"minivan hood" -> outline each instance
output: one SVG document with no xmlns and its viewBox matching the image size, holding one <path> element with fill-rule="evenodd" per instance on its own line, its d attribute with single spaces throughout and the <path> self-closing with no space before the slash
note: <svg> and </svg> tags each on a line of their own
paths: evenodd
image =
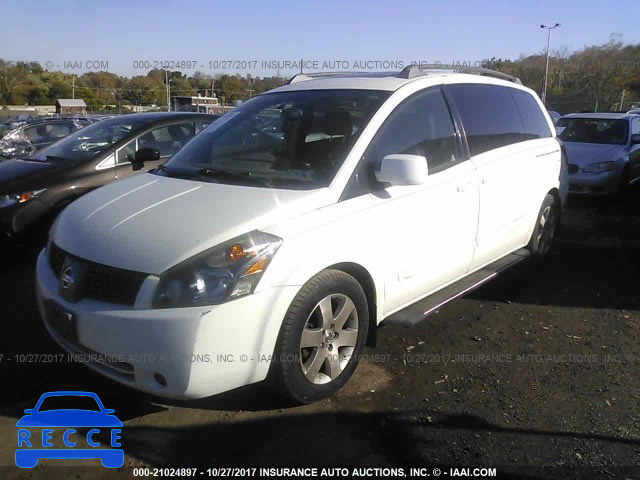
<svg viewBox="0 0 640 480">
<path fill-rule="evenodd" d="M 570 142 L 562 141 L 566 149 L 569 163 L 578 165 L 578 167 L 583 168 L 590 164 L 599 162 L 614 161 L 619 159 L 624 153 L 626 146 L 624 145 L 596 144 L 590 143 Z"/>
<path fill-rule="evenodd" d="M 142 174 L 106 185 L 80 198 L 68 206 L 59 217 L 52 232 L 52 239 L 60 248 L 78 257 L 105 265 L 156 275 L 206 249 L 238 236 L 314 210 L 329 203 L 328 189 L 311 191 L 283 190 L 193 181 L 147 174 Z"/>
</svg>

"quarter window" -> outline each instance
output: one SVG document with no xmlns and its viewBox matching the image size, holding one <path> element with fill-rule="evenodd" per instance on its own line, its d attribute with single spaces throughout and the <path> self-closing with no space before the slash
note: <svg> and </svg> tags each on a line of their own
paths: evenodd
<svg viewBox="0 0 640 480">
<path fill-rule="evenodd" d="M 524 133 L 532 139 L 545 138 L 552 136 L 548 123 L 539 105 L 531 94 L 525 91 L 517 89 L 510 89 L 516 104 L 522 120 L 524 128 Z"/>
<path fill-rule="evenodd" d="M 631 135 L 639 135 L 640 133 L 640 118 L 632 118 L 631 125 Z"/>
<path fill-rule="evenodd" d="M 474 156 L 490 150 L 526 140 L 531 139 L 531 135 L 526 134 L 519 111 L 509 88 L 495 85 L 475 84 L 455 84 L 447 86 L 447 90 L 451 93 L 460 116 L 464 127 L 471 156 Z"/>
<path fill-rule="evenodd" d="M 137 149 L 136 150 L 136 145 L 137 139 L 133 139 L 133 140 L 129 142 L 118 150 L 116 157 L 116 164 L 126 164 L 131 162 L 134 158 L 135 153 Z"/>
</svg>

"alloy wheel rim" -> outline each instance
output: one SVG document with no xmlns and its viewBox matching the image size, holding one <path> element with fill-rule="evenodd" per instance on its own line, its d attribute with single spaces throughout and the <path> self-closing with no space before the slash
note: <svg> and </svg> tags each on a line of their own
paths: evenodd
<svg viewBox="0 0 640 480">
<path fill-rule="evenodd" d="M 354 302 L 344 294 L 330 294 L 318 302 L 305 322 L 300 341 L 299 349 L 300 365 L 303 373 L 309 382 L 316 384 L 326 384 L 336 379 L 345 369 L 352 357 L 358 338 L 358 314 Z"/>
<path fill-rule="evenodd" d="M 538 252 L 543 255 L 549 252 L 556 228 L 556 218 L 555 213 L 551 206 L 547 206 L 542 213 L 538 227 Z"/>
</svg>

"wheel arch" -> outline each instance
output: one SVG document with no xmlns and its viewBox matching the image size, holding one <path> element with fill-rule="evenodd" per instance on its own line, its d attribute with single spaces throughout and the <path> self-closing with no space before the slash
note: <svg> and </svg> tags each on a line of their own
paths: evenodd
<svg viewBox="0 0 640 480">
<path fill-rule="evenodd" d="M 366 296 L 369 313 L 369 325 L 366 345 L 372 347 L 377 346 L 377 297 L 375 283 L 372 276 L 367 269 L 356 263 L 348 262 L 342 262 L 326 267 L 328 269 L 339 270 L 353 277 L 361 286 Z"/>
</svg>

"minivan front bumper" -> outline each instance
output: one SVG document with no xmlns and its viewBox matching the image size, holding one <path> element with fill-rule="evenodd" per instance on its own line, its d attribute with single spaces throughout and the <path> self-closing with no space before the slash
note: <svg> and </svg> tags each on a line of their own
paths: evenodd
<svg viewBox="0 0 640 480">
<path fill-rule="evenodd" d="M 69 353 L 71 358 L 121 383 L 152 394 L 175 399 L 192 399 L 205 397 L 264 380 L 267 375 L 282 321 L 299 287 L 291 286 L 272 288 L 219 305 L 165 309 L 139 309 L 85 298 L 76 303 L 67 302 L 58 295 L 59 282 L 47 260 L 46 250 L 42 250 L 37 260 L 36 281 L 38 307 L 47 329 L 56 342 Z M 72 322 L 72 334 L 51 317 L 53 312 Z"/>
</svg>

